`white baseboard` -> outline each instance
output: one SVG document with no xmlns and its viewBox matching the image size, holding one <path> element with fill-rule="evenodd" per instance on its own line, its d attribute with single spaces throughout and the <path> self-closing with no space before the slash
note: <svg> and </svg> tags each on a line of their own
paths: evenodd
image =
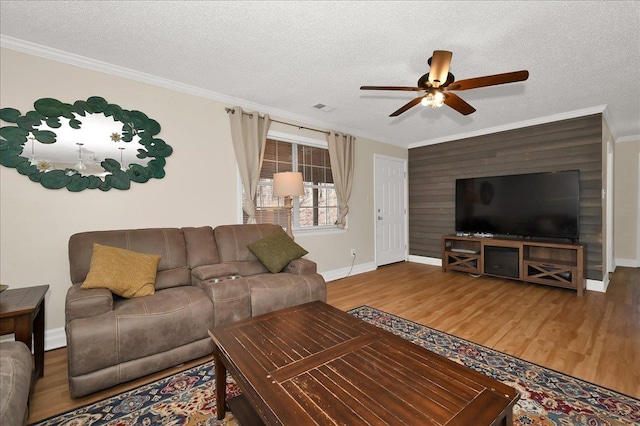
<svg viewBox="0 0 640 426">
<path fill-rule="evenodd" d="M 589 279 L 586 280 L 586 290 L 594 291 L 599 292 L 605 293 L 608 286 L 609 282 L 608 276 L 606 276 L 606 280 L 601 281 Z"/>
<path fill-rule="evenodd" d="M 45 334 L 45 351 L 46 351 L 63 347 L 66 347 L 67 343 L 66 342 L 66 336 L 65 332 L 64 327 L 55 329 L 47 330 Z"/>
<path fill-rule="evenodd" d="M 320 273 L 327 282 L 333 281 L 339 279 L 344 278 L 348 276 L 355 275 L 376 270 L 377 268 L 375 262 L 367 262 L 369 263 L 357 264 L 352 267 L 347 267 L 330 271 L 322 272 Z"/>
<path fill-rule="evenodd" d="M 442 260 L 438 258 L 426 257 L 413 255 L 409 255 L 408 260 L 409 261 L 411 262 L 425 264 L 435 266 L 442 266 Z"/>
<path fill-rule="evenodd" d="M 623 259 L 617 258 L 616 257 L 615 262 L 616 268 L 617 266 L 624 267 L 630 267 L 635 268 L 640 267 L 640 262 L 634 259 Z"/>
<path fill-rule="evenodd" d="M 60 328 L 47 330 L 45 332 L 45 351 L 66 347 L 66 335 L 63 327 Z M 14 341 L 15 339 L 14 335 L 8 335 L 1 338 L 0 337 L 0 341 Z"/>
</svg>

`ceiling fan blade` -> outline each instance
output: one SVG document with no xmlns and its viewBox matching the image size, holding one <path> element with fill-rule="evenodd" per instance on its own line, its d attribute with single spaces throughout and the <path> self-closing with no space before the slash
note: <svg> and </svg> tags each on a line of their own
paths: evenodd
<svg viewBox="0 0 640 426">
<path fill-rule="evenodd" d="M 422 99 L 425 96 L 420 96 L 413 99 L 402 107 L 390 115 L 390 117 L 394 117 L 399 115 L 418 104 Z"/>
<path fill-rule="evenodd" d="M 457 95 L 453 93 L 444 93 L 445 98 L 444 103 L 455 110 L 464 115 L 468 115 L 476 111 L 473 107 Z"/>
<path fill-rule="evenodd" d="M 424 89 L 417 87 L 413 87 L 393 86 L 361 86 L 360 89 L 363 90 L 385 90 L 406 91 L 419 91 L 424 90 Z"/>
<path fill-rule="evenodd" d="M 438 87 L 446 82 L 448 75 L 451 60 L 452 56 L 452 52 L 447 51 L 435 50 L 431 59 L 431 67 L 429 73 L 429 81 L 434 87 Z"/>
<path fill-rule="evenodd" d="M 522 70 L 513 72 L 505 73 L 457 81 L 456 81 L 447 86 L 447 90 L 465 90 L 515 82 L 527 80 L 529 75 L 528 70 Z"/>
</svg>

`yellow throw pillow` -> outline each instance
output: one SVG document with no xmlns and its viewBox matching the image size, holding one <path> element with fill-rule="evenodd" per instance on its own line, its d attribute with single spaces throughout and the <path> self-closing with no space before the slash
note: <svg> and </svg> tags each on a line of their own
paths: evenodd
<svg viewBox="0 0 640 426">
<path fill-rule="evenodd" d="M 154 294 L 157 269 L 161 256 L 140 253 L 124 249 L 94 243 L 90 269 L 84 282 L 80 287 L 85 288 L 107 288 L 115 294 L 127 298 L 141 297 Z"/>
</svg>

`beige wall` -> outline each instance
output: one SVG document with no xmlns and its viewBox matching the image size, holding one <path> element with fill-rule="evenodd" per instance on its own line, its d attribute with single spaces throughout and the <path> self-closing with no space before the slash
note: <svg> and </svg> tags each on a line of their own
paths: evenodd
<svg viewBox="0 0 640 426">
<path fill-rule="evenodd" d="M 238 222 L 238 192 L 237 171 L 225 105 L 212 100 L 162 88 L 6 49 L 0 49 L 0 107 L 13 107 L 24 113 L 33 109 L 33 101 L 43 97 L 51 97 L 70 103 L 97 95 L 126 109 L 143 111 L 162 125 L 160 137 L 173 147 L 175 153 L 167 158 L 166 177 L 160 180 L 154 179 L 144 184 L 133 184 L 129 191 L 111 190 L 107 192 L 92 189 L 73 194 L 65 189 L 49 190 L 19 174 L 15 169 L 0 166 L 0 282 L 15 288 L 49 283 L 50 290 L 46 298 L 46 329 L 57 329 L 64 326 L 64 297 L 70 284 L 66 242 L 73 233 L 90 230 L 148 227 L 212 226 Z M 406 158 L 407 150 L 363 139 L 356 139 L 357 162 L 348 232 L 327 235 L 301 237 L 296 240 L 310 252 L 309 258 L 317 261 L 321 273 L 351 265 L 350 248 L 358 249 L 358 263 L 374 262 L 374 230 L 372 204 L 365 200 L 373 195 L 373 153 Z"/>
<path fill-rule="evenodd" d="M 409 151 L 389 145 L 362 138 L 356 138 L 356 154 L 355 173 L 351 199 L 349 205 L 348 232 L 339 234 L 316 237 L 296 237 L 296 241 L 313 253 L 319 264 L 324 266 L 328 270 L 334 270 L 349 267 L 352 262 L 350 249 L 355 247 L 357 255 L 356 264 L 375 262 L 375 229 L 374 194 L 374 154 L 406 159 Z"/>
<path fill-rule="evenodd" d="M 640 253 L 638 253 L 638 241 L 639 223 L 638 200 L 640 189 L 638 185 L 639 175 L 640 147 L 640 140 L 621 142 L 615 143 L 614 156 L 614 238 L 615 243 L 614 254 L 617 263 L 628 266 L 640 266 Z"/>
</svg>

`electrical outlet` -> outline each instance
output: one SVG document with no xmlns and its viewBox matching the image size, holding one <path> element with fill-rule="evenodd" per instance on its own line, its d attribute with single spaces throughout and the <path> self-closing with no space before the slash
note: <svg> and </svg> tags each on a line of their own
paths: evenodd
<svg viewBox="0 0 640 426">
<path fill-rule="evenodd" d="M 354 257 L 356 256 L 356 252 L 355 248 L 352 248 L 351 251 L 351 256 Z"/>
</svg>

